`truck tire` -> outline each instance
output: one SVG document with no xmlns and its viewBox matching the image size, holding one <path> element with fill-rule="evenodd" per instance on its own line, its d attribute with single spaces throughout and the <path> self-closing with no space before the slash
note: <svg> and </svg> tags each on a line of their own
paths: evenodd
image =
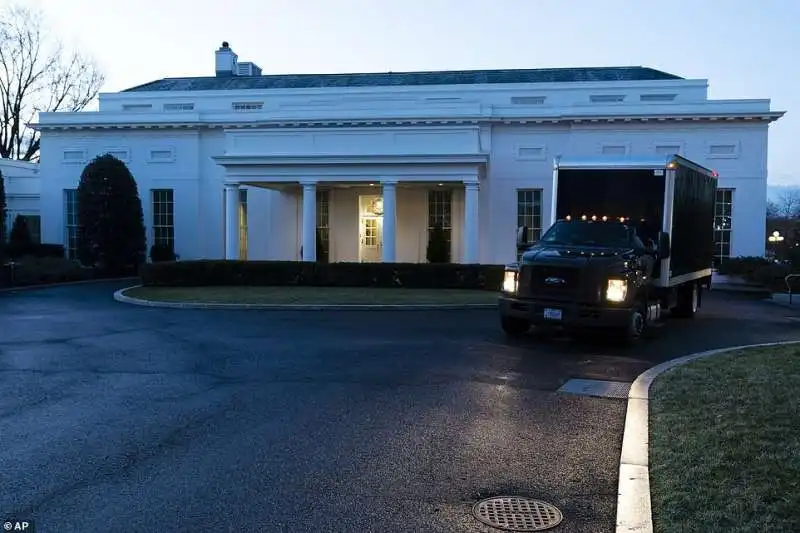
<svg viewBox="0 0 800 533">
<path fill-rule="evenodd" d="M 530 321 L 521 318 L 509 316 L 501 316 L 501 327 L 506 334 L 511 337 L 519 337 L 525 335 L 531 327 Z"/>
<path fill-rule="evenodd" d="M 701 296 L 701 288 L 699 283 L 695 282 L 691 282 L 678 288 L 677 300 L 677 304 L 673 309 L 671 313 L 673 317 L 690 319 L 694 318 L 700 306 Z"/>
<path fill-rule="evenodd" d="M 647 328 L 647 322 L 646 307 L 638 305 L 631 310 L 628 326 L 620 333 L 624 344 L 633 344 L 643 337 Z"/>
</svg>

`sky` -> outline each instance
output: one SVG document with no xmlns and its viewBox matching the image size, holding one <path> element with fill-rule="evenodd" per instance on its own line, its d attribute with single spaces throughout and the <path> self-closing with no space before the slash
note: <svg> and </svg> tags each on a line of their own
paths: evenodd
<svg viewBox="0 0 800 533">
<path fill-rule="evenodd" d="M 800 0 L 494 0 L 29 0 L 25 3 L 42 9 L 55 36 L 95 58 L 107 76 L 103 92 L 113 92 L 164 77 L 214 75 L 214 51 L 227 39 L 242 61 L 254 61 L 267 74 L 472 69 L 643 65 L 686 77 L 708 79 L 710 99 L 772 99 L 772 109 L 788 113 L 770 126 L 769 185 L 800 185 L 800 172 L 792 162 L 800 137 L 800 72 L 800 32 L 795 29 L 800 16 Z M 15 0 L 0 0 L 1 7 Z"/>
</svg>

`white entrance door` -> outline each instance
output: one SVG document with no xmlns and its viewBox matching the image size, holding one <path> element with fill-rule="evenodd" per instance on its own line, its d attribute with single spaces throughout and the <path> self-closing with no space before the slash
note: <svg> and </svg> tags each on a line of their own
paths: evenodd
<svg viewBox="0 0 800 533">
<path fill-rule="evenodd" d="M 382 198 L 379 196 L 359 196 L 359 260 L 362 262 L 382 262 L 382 239 L 383 219 Z"/>
</svg>

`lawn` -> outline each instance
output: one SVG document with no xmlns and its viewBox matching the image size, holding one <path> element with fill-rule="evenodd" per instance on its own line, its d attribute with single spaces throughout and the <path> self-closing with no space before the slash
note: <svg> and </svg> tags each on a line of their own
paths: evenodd
<svg viewBox="0 0 800 533">
<path fill-rule="evenodd" d="M 498 293 L 491 291 L 452 289 L 424 289 L 345 287 L 248 287 L 229 286 L 225 287 L 135 287 L 124 292 L 126 296 L 150 300 L 172 302 L 191 302 L 237 304 L 308 304 L 312 305 L 383 304 L 491 304 L 497 303 Z"/>
<path fill-rule="evenodd" d="M 800 344 L 784 347 L 761 348 L 703 359 L 676 368 L 656 379 L 651 390 L 650 413 L 650 479 L 655 533 L 751 533 L 755 532 L 786 533 L 800 532 Z"/>
</svg>

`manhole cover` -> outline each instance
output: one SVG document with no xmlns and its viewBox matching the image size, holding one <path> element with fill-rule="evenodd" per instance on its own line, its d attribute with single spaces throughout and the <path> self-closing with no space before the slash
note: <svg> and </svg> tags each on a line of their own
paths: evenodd
<svg viewBox="0 0 800 533">
<path fill-rule="evenodd" d="M 503 530 L 523 532 L 540 531 L 552 528 L 561 523 L 563 516 L 559 509 L 552 505 L 542 501 L 527 498 L 506 496 L 485 499 L 478 502 L 473 506 L 472 512 L 476 519 L 489 526 Z"/>
</svg>

